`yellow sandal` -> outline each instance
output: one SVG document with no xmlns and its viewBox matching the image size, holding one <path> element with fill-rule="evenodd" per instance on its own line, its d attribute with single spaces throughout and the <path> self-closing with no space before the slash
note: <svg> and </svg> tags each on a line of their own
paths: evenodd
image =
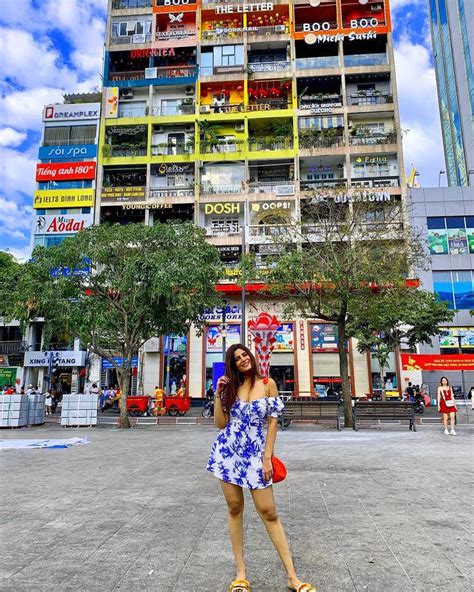
<svg viewBox="0 0 474 592">
<path fill-rule="evenodd" d="M 292 591 L 293 592 L 316 592 L 316 588 L 315 588 L 309 583 L 302 583 L 298 588 L 298 589 L 288 587 L 288 589 Z"/>
<path fill-rule="evenodd" d="M 247 580 L 241 579 L 237 579 L 239 580 L 235 580 L 230 584 L 229 588 L 229 592 L 250 592 L 250 584 Z"/>
</svg>

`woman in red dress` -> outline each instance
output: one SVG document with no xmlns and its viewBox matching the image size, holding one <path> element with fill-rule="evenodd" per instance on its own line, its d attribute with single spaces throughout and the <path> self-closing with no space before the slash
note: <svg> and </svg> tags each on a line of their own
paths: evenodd
<svg viewBox="0 0 474 592">
<path fill-rule="evenodd" d="M 438 407 L 438 411 L 443 414 L 444 435 L 458 436 L 454 429 L 455 419 L 455 413 L 458 411 L 455 405 L 454 394 L 451 386 L 450 388 L 448 379 L 446 377 L 442 377 L 440 381 L 440 385 L 438 388 L 437 399 Z M 450 420 L 451 430 L 448 432 L 448 415 Z"/>
</svg>

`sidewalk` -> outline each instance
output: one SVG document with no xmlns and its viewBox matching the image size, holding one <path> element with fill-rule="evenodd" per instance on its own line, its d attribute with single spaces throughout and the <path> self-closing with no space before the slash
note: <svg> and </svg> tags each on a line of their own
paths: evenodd
<svg viewBox="0 0 474 592">
<path fill-rule="evenodd" d="M 232 557 L 226 530 L 226 513 L 218 481 L 204 471 L 210 447 L 218 431 L 208 426 L 165 426 L 142 430 L 67 429 L 60 432 L 66 437 L 88 434 L 90 445 L 63 450 L 11 450 L 0 455 L 2 483 L 0 591 L 77 591 L 224 592 L 234 575 Z M 317 583 L 320 592 L 442 592 L 472 590 L 472 493 L 473 427 L 463 426 L 457 438 L 443 436 L 438 426 L 425 426 L 415 434 L 401 427 L 342 432 L 310 426 L 297 426 L 277 435 L 277 453 L 288 463 L 289 479 L 273 488 L 301 578 Z M 283 569 L 252 506 L 250 497 L 246 495 L 245 530 L 248 572 L 253 592 L 282 592 L 286 589 Z M 58 427 L 46 426 L 34 430 L 0 431 L 0 438 L 60 437 Z"/>
</svg>

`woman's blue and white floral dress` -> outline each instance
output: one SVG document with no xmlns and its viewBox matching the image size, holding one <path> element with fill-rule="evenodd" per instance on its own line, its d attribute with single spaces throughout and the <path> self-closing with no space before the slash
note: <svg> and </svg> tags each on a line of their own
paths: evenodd
<svg viewBox="0 0 474 592">
<path fill-rule="evenodd" d="M 245 402 L 237 399 L 231 408 L 229 421 L 226 427 L 221 430 L 212 448 L 207 466 L 207 470 L 213 473 L 218 478 L 226 482 L 250 489 L 263 489 L 272 485 L 272 480 L 266 481 L 263 476 L 262 467 L 266 436 L 264 430 L 268 417 L 279 418 L 283 412 L 284 404 L 280 397 L 262 397 L 253 401 Z"/>
</svg>

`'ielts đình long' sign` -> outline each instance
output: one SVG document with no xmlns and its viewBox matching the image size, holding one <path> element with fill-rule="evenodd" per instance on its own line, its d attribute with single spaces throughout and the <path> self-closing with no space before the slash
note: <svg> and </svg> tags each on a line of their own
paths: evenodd
<svg viewBox="0 0 474 592">
<path fill-rule="evenodd" d="M 90 207 L 94 205 L 94 197 L 95 193 L 94 189 L 88 189 L 50 190 L 37 190 L 34 195 L 33 207 L 36 209 L 61 208 Z"/>
<path fill-rule="evenodd" d="M 474 370 L 474 354 L 455 354 L 451 355 L 439 354 L 401 354 L 402 366 L 404 371 L 414 371 L 418 370 L 433 371 L 440 371 L 444 372 L 449 371 L 470 370 Z"/>
<path fill-rule="evenodd" d="M 37 164 L 36 169 L 36 182 L 47 182 L 53 180 L 57 181 L 68 180 L 92 180 L 95 178 L 96 170 L 96 162 L 78 162 L 76 163 L 63 163 Z"/>
</svg>

